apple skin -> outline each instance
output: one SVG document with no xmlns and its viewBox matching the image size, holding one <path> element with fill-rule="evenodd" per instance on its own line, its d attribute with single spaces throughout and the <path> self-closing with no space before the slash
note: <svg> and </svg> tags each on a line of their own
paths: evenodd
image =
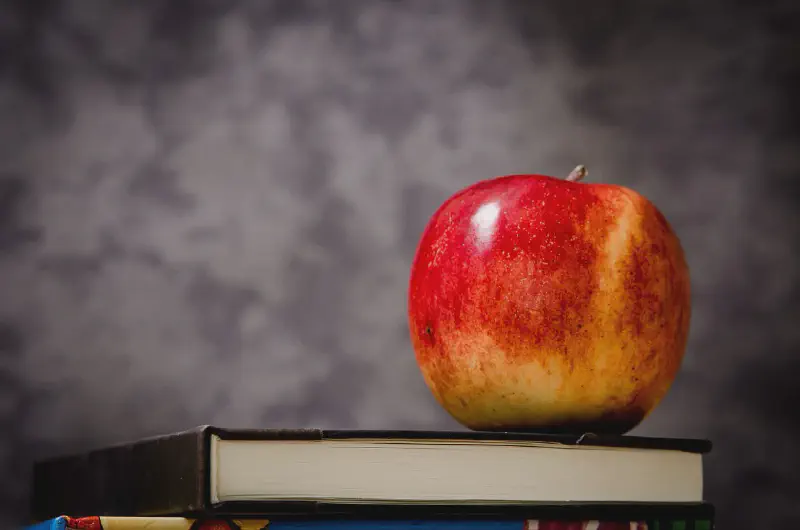
<svg viewBox="0 0 800 530">
<path fill-rule="evenodd" d="M 688 338 L 690 315 L 690 277 L 681 244 L 664 216 L 643 196 L 623 186 L 572 181 L 541 175 L 509 175 L 478 182 L 447 199 L 433 215 L 423 233 L 413 261 L 409 287 L 408 310 L 411 339 L 422 375 L 437 401 L 461 424 L 473 430 L 623 434 L 638 425 L 666 394 L 680 367 Z"/>
</svg>

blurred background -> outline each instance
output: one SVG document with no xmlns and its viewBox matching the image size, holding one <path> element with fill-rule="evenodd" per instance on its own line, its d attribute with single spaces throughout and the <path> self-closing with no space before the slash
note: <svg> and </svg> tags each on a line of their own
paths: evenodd
<svg viewBox="0 0 800 530">
<path fill-rule="evenodd" d="M 648 1 L 317 1 L 293 0 L 211 1 L 6 0 L 0 4 L 0 524 L 7 528 L 25 516 L 30 465 L 35 458 L 211 423 L 231 427 L 298 427 L 460 429 L 431 398 L 413 358 L 405 317 L 408 271 L 419 235 L 433 210 L 452 193 L 478 180 L 515 171 L 565 175 L 579 162 L 589 166 L 589 181 L 625 184 L 648 196 L 667 216 L 683 241 L 693 277 L 693 317 L 689 347 L 681 373 L 666 400 L 633 434 L 711 438 L 716 446 L 707 463 L 707 497 L 717 505 L 720 528 L 776 528 L 800 524 L 800 455 L 797 450 L 800 354 L 797 121 L 800 86 L 795 2 Z"/>
</svg>

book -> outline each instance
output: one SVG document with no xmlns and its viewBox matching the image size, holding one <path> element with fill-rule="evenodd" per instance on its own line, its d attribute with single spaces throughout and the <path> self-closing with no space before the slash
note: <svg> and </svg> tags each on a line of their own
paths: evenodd
<svg viewBox="0 0 800 530">
<path fill-rule="evenodd" d="M 76 515 L 182 515 L 194 513 L 266 513 L 349 512 L 355 506 L 458 506 L 460 510 L 484 511 L 493 507 L 532 504 L 662 503 L 671 504 L 703 504 L 702 456 L 712 448 L 707 440 L 492 432 L 364 431 L 226 429 L 204 426 L 190 430 L 38 462 L 34 465 L 32 509 L 36 521 L 68 513 Z"/>
<path fill-rule="evenodd" d="M 22 530 L 267 530 L 269 523 L 267 519 L 261 519 L 194 518 L 174 517 L 116 517 L 96 516 L 78 517 L 60 516 L 27 526 Z"/>
<path fill-rule="evenodd" d="M 399 521 L 376 520 L 356 521 L 275 521 L 264 519 L 185 518 L 179 517 L 112 517 L 96 516 L 80 518 L 62 516 L 27 527 L 21 530 L 306 530 L 490 530 L 712 530 L 713 524 L 709 519 L 660 521 L 547 520 L 528 519 L 524 520 L 450 521 L 427 521 L 423 520 Z"/>
</svg>

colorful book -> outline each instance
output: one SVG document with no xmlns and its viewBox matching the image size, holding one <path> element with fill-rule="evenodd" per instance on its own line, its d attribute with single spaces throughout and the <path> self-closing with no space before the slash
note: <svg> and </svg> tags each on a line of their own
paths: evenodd
<svg viewBox="0 0 800 530">
<path fill-rule="evenodd" d="M 703 503 L 703 454 L 711 450 L 708 440 L 525 434 L 501 432 L 354 431 L 293 430 L 232 430 L 205 426 L 192 430 L 40 462 L 34 466 L 33 491 L 33 516 L 37 521 L 63 515 L 184 515 L 190 513 L 348 513 L 353 507 L 399 505 L 457 506 L 461 510 L 483 510 L 512 505 L 609 503 L 637 505 L 652 503 L 681 505 Z"/>
<path fill-rule="evenodd" d="M 266 530 L 269 526 L 269 521 L 265 519 L 238 519 L 204 518 L 162 517 L 116 517 L 94 516 L 75 518 L 67 516 L 61 516 L 28 526 L 22 530 Z"/>
<path fill-rule="evenodd" d="M 343 530 L 347 529 L 354 530 L 711 530 L 713 526 L 710 520 L 639 521 L 559 520 L 432 521 L 419 520 L 405 521 L 371 520 L 359 521 L 272 521 L 265 519 L 242 519 L 159 517 L 96 517 L 73 518 L 63 516 L 30 526 L 22 530 Z"/>
</svg>

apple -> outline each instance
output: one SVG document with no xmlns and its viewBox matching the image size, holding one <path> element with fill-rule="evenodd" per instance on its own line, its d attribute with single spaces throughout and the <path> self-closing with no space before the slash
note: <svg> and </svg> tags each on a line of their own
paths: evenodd
<svg viewBox="0 0 800 530">
<path fill-rule="evenodd" d="M 647 198 L 621 185 L 582 182 L 587 170 L 580 165 L 565 179 L 542 175 L 508 175 L 477 182 L 447 199 L 435 212 L 425 228 L 414 257 L 409 283 L 408 312 L 411 339 L 421 373 L 437 401 L 461 424 L 473 430 L 623 434 L 638 425 L 664 397 L 677 374 L 685 352 L 690 320 L 690 277 L 681 244 L 667 220 Z"/>
</svg>

